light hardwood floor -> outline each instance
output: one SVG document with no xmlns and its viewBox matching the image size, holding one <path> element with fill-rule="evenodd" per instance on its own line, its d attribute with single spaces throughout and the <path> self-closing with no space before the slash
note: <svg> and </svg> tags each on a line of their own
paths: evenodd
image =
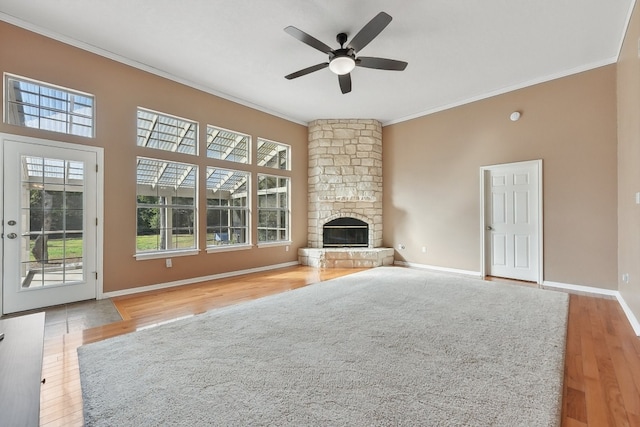
<svg viewBox="0 0 640 427">
<path fill-rule="evenodd" d="M 81 345 L 134 331 L 138 328 L 183 316 L 198 313 L 247 300 L 293 289 L 359 271 L 355 269 L 318 269 L 301 266 L 207 282 L 159 291 L 114 298 L 113 302 L 123 317 L 122 321 L 94 328 L 47 338 L 44 346 L 43 376 L 46 380 L 41 392 L 41 426 L 83 426 L 81 392 L 76 348 Z M 640 340 L 634 333 L 617 301 L 571 294 L 566 350 L 562 418 L 562 426 L 571 427 L 640 426 Z M 544 357 L 544 355 L 523 355 L 523 357 Z"/>
</svg>

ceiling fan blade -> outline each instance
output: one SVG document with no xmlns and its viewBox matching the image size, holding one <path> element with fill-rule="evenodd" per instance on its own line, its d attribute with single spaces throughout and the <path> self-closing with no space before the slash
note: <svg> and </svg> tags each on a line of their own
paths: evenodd
<svg viewBox="0 0 640 427">
<path fill-rule="evenodd" d="M 356 61 L 356 65 L 361 67 L 377 69 L 386 70 L 402 71 L 406 68 L 408 64 L 407 62 L 383 58 L 369 57 L 358 57 Z"/>
<path fill-rule="evenodd" d="M 308 34 L 297 28 L 292 26 L 288 26 L 283 30 L 295 38 L 312 47 L 324 53 L 328 54 L 332 52 L 332 49 L 324 43 L 320 41 Z"/>
<path fill-rule="evenodd" d="M 351 79 L 350 73 L 348 73 L 343 75 L 339 75 L 339 80 L 340 88 L 343 94 L 349 93 L 350 92 L 352 88 Z"/>
<path fill-rule="evenodd" d="M 285 76 L 285 78 L 291 80 L 311 73 L 325 68 L 328 67 L 329 63 L 321 63 L 298 71 Z"/>
<path fill-rule="evenodd" d="M 351 41 L 348 46 L 358 52 L 371 42 L 392 20 L 391 16 L 384 12 L 381 12 L 377 15 L 362 28 Z"/>
</svg>

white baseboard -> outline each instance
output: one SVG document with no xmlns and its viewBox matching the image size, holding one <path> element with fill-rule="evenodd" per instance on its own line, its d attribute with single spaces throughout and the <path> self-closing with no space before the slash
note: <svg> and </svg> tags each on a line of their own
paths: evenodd
<svg viewBox="0 0 640 427">
<path fill-rule="evenodd" d="M 179 286 L 187 285 L 202 282 L 254 273 L 272 270 L 299 265 L 298 261 L 291 262 L 255 268 L 242 270 L 223 273 L 207 276 L 192 278 L 170 282 L 163 283 L 127 289 L 118 291 L 107 292 L 102 294 L 99 299 L 110 298 L 128 295 L 155 290 L 159 290 Z"/>
<path fill-rule="evenodd" d="M 621 306 L 631 325 L 634 331 L 639 338 L 640 336 L 640 322 L 626 302 L 620 293 L 618 291 L 617 299 Z"/>
<path fill-rule="evenodd" d="M 582 293 L 590 295 L 603 296 L 608 296 L 612 298 L 617 298 L 618 291 L 614 290 L 580 285 L 576 285 L 564 283 L 548 281 L 543 281 L 542 287 L 546 289 L 571 291 L 575 293 Z"/>
<path fill-rule="evenodd" d="M 608 296 L 616 299 L 620 305 L 634 331 L 635 334 L 640 337 L 640 323 L 628 305 L 619 291 L 615 290 L 585 286 L 568 284 L 555 282 L 544 281 L 542 286 L 547 289 L 567 290 L 566 291 L 582 293 L 589 295 L 600 296 Z"/>
<path fill-rule="evenodd" d="M 477 277 L 481 277 L 481 273 L 476 271 L 472 271 L 442 267 L 422 264 L 400 261 L 394 261 L 394 265 L 397 265 L 414 268 L 418 268 L 443 272 L 465 275 Z"/>
</svg>

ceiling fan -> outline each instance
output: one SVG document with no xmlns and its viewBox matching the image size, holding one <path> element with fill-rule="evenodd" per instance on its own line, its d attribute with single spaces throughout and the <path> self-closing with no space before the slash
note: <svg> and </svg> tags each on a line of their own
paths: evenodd
<svg viewBox="0 0 640 427">
<path fill-rule="evenodd" d="M 287 33 L 306 44 L 324 53 L 329 55 L 329 62 L 325 62 L 311 66 L 285 76 L 285 78 L 291 80 L 328 67 L 333 72 L 338 75 L 340 88 L 343 94 L 349 93 L 352 87 L 350 73 L 356 66 L 360 67 L 385 70 L 400 71 L 404 70 L 408 64 L 407 62 L 384 58 L 355 56 L 369 43 L 391 22 L 392 17 L 384 12 L 380 12 L 359 31 L 345 47 L 348 37 L 346 33 L 339 33 L 335 38 L 340 45 L 340 49 L 332 49 L 324 43 L 293 26 L 289 26 L 284 29 Z"/>
</svg>

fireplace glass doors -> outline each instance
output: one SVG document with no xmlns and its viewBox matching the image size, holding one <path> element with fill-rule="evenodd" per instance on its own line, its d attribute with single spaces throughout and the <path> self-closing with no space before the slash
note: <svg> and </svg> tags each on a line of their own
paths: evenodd
<svg viewBox="0 0 640 427">
<path fill-rule="evenodd" d="M 367 223 L 358 219 L 349 217 L 338 218 L 326 223 L 323 227 L 323 247 L 327 248 L 334 247 L 368 247 L 368 241 L 369 227 Z"/>
</svg>

